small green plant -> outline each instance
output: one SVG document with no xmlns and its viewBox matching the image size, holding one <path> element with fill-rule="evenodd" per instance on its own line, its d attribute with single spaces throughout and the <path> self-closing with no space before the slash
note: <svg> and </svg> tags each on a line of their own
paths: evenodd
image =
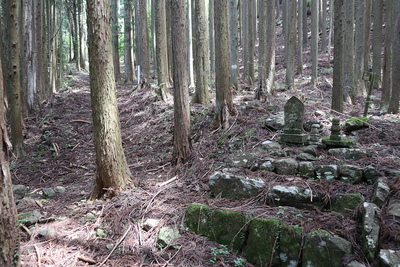
<svg viewBox="0 0 400 267">
<path fill-rule="evenodd" d="M 211 263 L 215 263 L 225 255 L 229 254 L 229 251 L 226 245 L 220 245 L 220 248 L 214 247 L 212 247 L 210 248 L 212 256 L 210 260 Z"/>
<path fill-rule="evenodd" d="M 234 260 L 234 266 L 245 266 L 246 259 L 238 257 Z"/>
</svg>

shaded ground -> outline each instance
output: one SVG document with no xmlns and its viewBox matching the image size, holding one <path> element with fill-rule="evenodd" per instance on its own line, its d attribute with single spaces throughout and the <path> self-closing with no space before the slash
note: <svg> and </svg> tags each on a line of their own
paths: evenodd
<svg viewBox="0 0 400 267">
<path fill-rule="evenodd" d="M 89 81 L 87 72 L 76 73 L 66 78 L 66 87 L 44 106 L 36 117 L 30 117 L 26 122 L 26 156 L 13 160 L 11 165 L 14 183 L 28 185 L 30 193 L 40 193 L 42 188 L 61 186 L 66 187 L 66 192 L 33 204 L 19 211 L 38 209 L 47 219 L 29 229 L 21 231 L 21 255 L 24 266 L 85 266 L 93 261 L 97 267 L 106 259 L 105 266 L 252 266 L 246 262 L 240 265 L 243 255 L 212 253 L 219 245 L 186 230 L 183 223 L 185 208 L 193 202 L 232 210 L 250 212 L 257 217 L 278 218 L 290 224 L 302 225 L 308 231 L 315 229 L 324 229 L 350 240 L 356 249 L 355 259 L 365 261 L 360 250 L 360 227 L 358 210 L 348 215 L 340 215 L 318 210 L 298 210 L 287 206 L 283 214 L 281 208 L 264 203 L 262 196 L 249 200 L 237 201 L 208 197 L 208 178 L 211 173 L 226 166 L 226 156 L 239 151 L 248 151 L 258 147 L 265 140 L 279 140 L 278 133 L 267 129 L 264 123 L 266 118 L 283 110 L 284 103 L 294 94 L 304 101 L 306 110 L 306 120 L 319 119 L 324 126 L 321 133 L 328 135 L 332 116 L 330 111 L 332 74 L 326 55 L 322 54 L 319 69 L 321 74 L 318 89 L 310 86 L 310 65 L 305 65 L 304 74 L 296 77 L 296 91 L 284 91 L 284 70 L 279 50 L 277 64 L 277 92 L 264 103 L 255 100 L 253 90 L 235 91 L 234 100 L 239 115 L 230 119 L 231 127 L 227 132 L 210 129 L 214 115 L 213 104 L 206 106 L 195 105 L 191 107 L 193 157 L 183 166 L 176 168 L 170 165 L 172 150 L 173 122 L 173 101 L 161 102 L 152 91 L 135 91 L 131 85 L 118 84 L 118 98 L 125 153 L 132 173 L 140 182 L 138 188 L 128 188 L 111 200 L 86 201 L 94 185 L 95 164 L 90 106 Z M 370 112 L 373 116 L 370 127 L 355 132 L 359 141 L 357 146 L 371 151 L 367 158 L 351 163 L 360 166 L 373 165 L 384 177 L 389 169 L 398 169 L 400 154 L 400 117 L 396 115 L 378 115 L 380 91 L 375 91 L 374 105 Z M 370 197 L 373 186 L 368 184 L 354 185 L 345 184 L 338 181 L 312 181 L 265 172 L 254 173 L 248 170 L 241 170 L 246 176 L 261 176 L 267 180 L 269 187 L 276 183 L 289 184 L 306 184 L 316 190 L 325 191 L 332 195 L 344 192 L 361 192 L 367 201 Z M 381 248 L 400 249 L 400 235 L 394 218 L 386 218 L 384 211 L 382 215 L 383 229 Z M 174 226 L 180 229 L 182 236 L 173 243 L 177 246 L 160 249 L 155 246 L 157 231 L 164 225 Z M 353 116 L 362 116 L 364 100 L 360 99 L 356 106 L 346 105 L 344 114 L 334 114 L 343 120 Z M 156 227 L 147 231 L 142 228 L 142 222 L 149 218 L 158 219 L 162 222 Z M 394 193 L 399 192 L 400 177 L 387 178 Z M 56 228 L 55 234 L 45 238 L 39 236 L 39 231 L 47 228 Z M 237 137 L 249 129 L 254 129 L 254 134 L 233 145 Z M 324 162 L 337 163 L 337 158 L 326 155 Z M 94 232 L 102 228 L 106 235 L 100 239 Z M 224 135 L 228 137 L 222 144 L 217 141 Z M 325 111 L 325 115 L 316 115 L 315 110 Z M 172 182 L 161 184 L 173 178 Z M 245 83 L 242 88 L 250 88 Z M 326 154 L 322 148 L 319 153 Z"/>
</svg>

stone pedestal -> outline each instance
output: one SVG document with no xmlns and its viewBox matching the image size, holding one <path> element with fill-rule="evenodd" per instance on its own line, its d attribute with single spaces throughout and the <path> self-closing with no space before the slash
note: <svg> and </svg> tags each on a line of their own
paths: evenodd
<svg viewBox="0 0 400 267">
<path fill-rule="evenodd" d="M 294 96 L 289 99 L 285 105 L 284 110 L 284 117 L 285 115 L 284 122 L 285 120 L 284 131 L 280 137 L 280 141 L 284 143 L 299 144 L 304 144 L 307 139 L 307 135 L 302 133 L 302 127 L 304 115 L 304 103 L 296 97 Z"/>
</svg>

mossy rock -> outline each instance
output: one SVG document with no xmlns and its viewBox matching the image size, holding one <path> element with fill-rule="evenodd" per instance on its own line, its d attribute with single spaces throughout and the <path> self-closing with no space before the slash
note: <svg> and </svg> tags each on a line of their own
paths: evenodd
<svg viewBox="0 0 400 267">
<path fill-rule="evenodd" d="M 197 204 L 192 204 L 187 207 L 187 209 L 185 215 L 185 223 L 188 228 L 193 231 L 197 234 L 206 236 L 210 236 L 210 217 L 212 212 L 211 208 L 205 205 Z"/>
<path fill-rule="evenodd" d="M 291 226 L 285 224 L 281 225 L 279 243 L 279 252 L 280 266 L 284 267 L 285 266 L 289 267 L 290 266 L 298 266 L 301 259 L 302 239 L 303 241 L 304 230 L 302 227 L 296 226 Z"/>
<path fill-rule="evenodd" d="M 337 198 L 332 205 L 331 209 L 333 211 L 346 214 L 352 212 L 359 204 L 363 202 L 363 198 L 361 194 L 359 193 L 353 193 L 351 194 L 339 194 Z"/>
<path fill-rule="evenodd" d="M 227 245 L 229 249 L 236 253 L 243 247 L 246 237 L 249 219 L 248 217 L 240 213 L 232 211 L 226 210 L 214 210 L 211 216 L 210 227 L 210 238 L 215 241 L 223 245 Z"/>
<path fill-rule="evenodd" d="M 350 242 L 344 239 L 334 235 L 324 230 L 316 230 L 306 235 L 303 248 L 303 253 L 302 262 L 303 266 L 317 267 L 321 266 L 332 267 L 341 267 L 343 263 L 343 258 L 347 255 L 352 254 L 352 246 Z"/>
<path fill-rule="evenodd" d="M 255 218 L 251 220 L 248 231 L 249 232 L 247 241 L 246 245 L 244 249 L 248 261 L 257 266 L 274 266 L 278 266 L 279 262 L 277 251 L 278 241 L 280 229 L 280 222 L 275 219 L 267 219 Z"/>
</svg>

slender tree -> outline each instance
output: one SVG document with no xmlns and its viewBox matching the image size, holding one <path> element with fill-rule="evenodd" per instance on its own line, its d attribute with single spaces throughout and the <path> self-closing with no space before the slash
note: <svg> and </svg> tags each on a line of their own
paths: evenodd
<svg viewBox="0 0 400 267">
<path fill-rule="evenodd" d="M 2 170 L 0 174 L 0 249 L 0 266 L 8 266 L 12 267 L 16 266 L 20 266 L 19 251 L 18 229 L 17 227 L 17 213 L 13 194 L 12 185 L 8 156 L 8 151 L 11 145 L 8 139 L 5 118 L 4 94 L 3 75 L 1 57 L 0 58 L 0 142 L 1 146 L 0 155 L 0 164 Z"/>
<path fill-rule="evenodd" d="M 110 19 L 110 6 L 108 0 L 87 0 L 88 13 L 89 47 L 90 85 L 94 138 L 96 154 L 96 185 L 92 193 L 92 198 L 99 198 L 109 190 L 112 196 L 113 190 L 118 190 L 124 188 L 131 177 L 130 171 L 128 167 L 122 145 L 122 142 L 119 117 L 115 87 L 115 83 L 112 52 L 112 41 L 111 28 L 109 23 Z"/>
<path fill-rule="evenodd" d="M 318 83 L 318 50 L 319 28 L 319 0 L 312 0 L 311 9 L 311 22 L 312 26 L 311 33 L 311 47 L 312 69 L 312 76 L 311 83 L 313 87 L 316 87 Z"/>
<path fill-rule="evenodd" d="M 285 84 L 287 89 L 294 89 L 295 87 L 294 81 L 295 75 L 295 58 L 296 36 L 296 1 L 292 1 L 286 0 L 287 2 L 286 18 L 287 18 L 286 22 L 287 32 L 285 41 L 286 65 L 286 73 Z"/>
<path fill-rule="evenodd" d="M 173 157 L 172 161 L 174 165 L 179 165 L 185 162 L 190 156 L 192 148 L 190 137 L 190 120 L 189 97 L 189 79 L 187 65 L 188 52 L 187 47 L 188 46 L 186 32 L 187 34 L 187 29 L 185 9 L 185 0 L 171 0 L 172 37 L 173 67 L 174 93 L 174 142 Z"/>
<path fill-rule="evenodd" d="M 334 3 L 334 60 L 333 79 L 332 102 L 332 109 L 338 112 L 343 112 L 343 86 L 344 82 L 343 75 L 343 66 L 344 58 L 343 60 L 344 40 L 343 41 L 344 36 L 343 32 L 344 25 L 343 21 L 344 17 L 344 0 L 335 0 Z"/>
<path fill-rule="evenodd" d="M 119 49 L 119 43 L 118 39 L 119 29 L 118 20 L 119 0 L 111 0 L 111 22 L 112 36 L 113 54 L 114 74 L 116 79 L 118 80 L 120 75 L 120 70 Z"/>
<path fill-rule="evenodd" d="M 239 73 L 239 69 L 238 67 L 239 63 L 238 54 L 238 40 L 239 42 L 238 33 L 238 21 L 237 0 L 229 0 L 229 24 L 230 58 L 231 70 L 230 75 L 232 87 L 238 90 L 240 89 L 239 76 L 238 78 Z"/>
<path fill-rule="evenodd" d="M 365 0 L 355 0 L 355 29 L 358 29 L 355 32 L 355 37 L 354 44 L 355 48 L 354 73 L 355 80 L 356 90 L 357 95 L 361 95 L 366 91 L 365 84 L 362 78 L 364 70 L 365 52 L 364 54 L 365 45 L 364 47 L 365 34 L 364 27 L 365 29 L 366 18 L 365 20 L 366 13 L 365 4 Z"/>
<path fill-rule="evenodd" d="M 382 25 L 383 23 L 383 0 L 374 0 L 373 2 L 372 0 L 373 22 L 373 35 L 372 39 L 373 44 L 372 47 L 373 51 L 372 70 L 373 72 L 378 74 L 381 75 L 382 63 L 382 45 L 383 37 L 382 33 L 383 29 Z"/>
<path fill-rule="evenodd" d="M 6 64 L 6 72 L 5 74 L 9 105 L 10 119 L 11 137 L 14 153 L 17 157 L 23 155 L 24 151 L 23 146 L 23 123 L 21 103 L 20 65 L 19 37 L 18 33 L 19 29 L 19 14 L 18 7 L 19 5 L 17 0 L 6 0 L 4 7 L 4 13 L 6 25 L 5 38 L 6 42 L 5 49 L 7 57 Z"/>
<path fill-rule="evenodd" d="M 196 77 L 196 90 L 193 99 L 193 103 L 208 104 L 210 100 L 210 95 L 209 91 L 210 87 L 210 72 L 209 51 L 208 46 L 209 42 L 208 37 L 209 37 L 207 17 L 206 16 L 206 6 L 204 0 L 195 0 L 194 3 L 195 7 L 194 18 L 194 23 L 195 27 L 194 31 L 195 47 L 195 54 L 194 61 Z"/>
<path fill-rule="evenodd" d="M 133 48 L 132 50 L 133 42 L 133 16 L 132 5 L 131 1 L 124 1 L 124 55 L 125 79 L 127 82 L 132 84 L 135 77 L 134 71 Z"/>
<path fill-rule="evenodd" d="M 297 74 L 303 74 L 303 27 L 302 28 L 303 20 L 303 10 L 301 2 L 301 0 L 300 0 L 297 7 L 297 32 L 298 30 L 297 39 Z"/>
<path fill-rule="evenodd" d="M 165 102 L 170 95 L 168 90 L 169 86 L 168 65 L 167 35 L 166 26 L 166 19 L 165 0 L 158 0 L 154 2 L 155 6 L 155 26 L 156 48 L 157 71 L 158 85 L 157 93 Z"/>
<path fill-rule="evenodd" d="M 391 64 L 392 72 L 392 77 L 391 96 L 388 109 L 388 113 L 399 114 L 400 88 L 400 56 L 395 56 L 392 58 L 392 66 Z M 392 53 L 395 55 L 399 55 L 400 53 L 400 5 L 399 1 L 395 1 L 393 7 L 392 20 L 393 24 L 392 29 L 392 45 L 393 49 Z"/>
<path fill-rule="evenodd" d="M 215 70 L 216 66 L 215 59 L 215 35 L 214 28 L 215 30 L 214 23 L 214 0 L 209 0 L 209 30 L 210 56 L 210 77 L 212 81 L 215 77 Z"/>
<path fill-rule="evenodd" d="M 138 63 L 140 70 L 140 77 L 137 78 L 140 79 L 140 88 L 149 88 L 150 86 L 149 82 L 150 74 L 150 66 L 149 43 L 148 29 L 147 12 L 147 0 L 138 0 L 137 18 L 138 20 L 137 35 L 138 33 L 137 39 L 137 43 L 139 58 Z"/>
<path fill-rule="evenodd" d="M 354 63 L 355 65 L 354 56 L 354 38 L 355 34 L 354 27 L 354 0 L 346 0 L 344 3 L 344 14 L 345 20 L 344 35 L 344 45 L 345 49 L 343 50 L 344 56 L 344 66 L 343 64 L 344 70 L 344 100 L 348 103 L 354 103 L 357 95 L 355 88 L 355 83 L 354 74 L 355 68 Z"/>
<path fill-rule="evenodd" d="M 213 0 L 214 2 L 215 41 L 216 71 L 216 122 L 216 126 L 226 130 L 229 126 L 228 115 L 236 115 L 236 109 L 234 108 L 232 95 L 230 85 L 229 49 L 228 20 L 228 1 Z"/>
</svg>

